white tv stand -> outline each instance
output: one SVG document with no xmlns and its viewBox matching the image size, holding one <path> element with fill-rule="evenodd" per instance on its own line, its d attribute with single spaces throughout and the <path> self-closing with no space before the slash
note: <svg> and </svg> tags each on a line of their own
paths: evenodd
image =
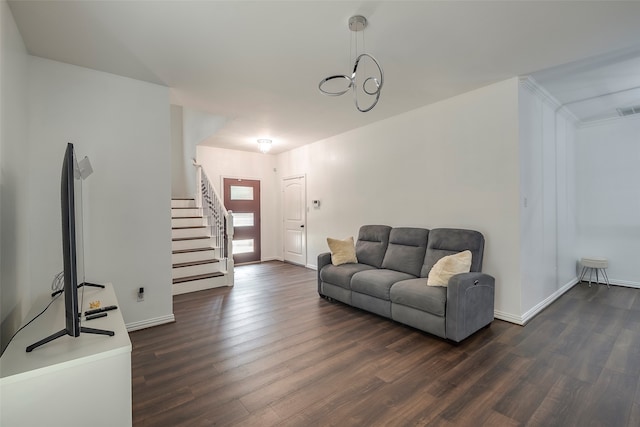
<svg viewBox="0 0 640 427">
<path fill-rule="evenodd" d="M 83 326 L 114 331 L 114 336 L 83 334 L 76 338 L 64 336 L 39 347 L 27 354 L 26 347 L 64 328 L 64 295 L 61 295 L 42 316 L 16 335 L 0 359 L 0 423 L 3 427 L 26 426 L 132 426 L 131 385 L 131 343 L 120 310 L 111 310 L 106 317 L 81 322 Z M 88 310 L 90 302 L 99 300 L 102 307 L 118 305 L 112 285 L 108 283 L 105 288 L 82 287 L 79 291 L 79 298 L 83 300 L 82 312 Z M 26 320 L 30 320 L 45 307 L 51 299 L 48 294 L 35 303 Z"/>
</svg>

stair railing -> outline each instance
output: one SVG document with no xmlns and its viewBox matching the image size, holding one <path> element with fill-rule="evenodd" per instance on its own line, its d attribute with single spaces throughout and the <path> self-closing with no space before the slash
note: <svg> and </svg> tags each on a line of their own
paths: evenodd
<svg viewBox="0 0 640 427">
<path fill-rule="evenodd" d="M 227 211 L 222 200 L 211 183 L 203 169 L 200 165 L 195 164 L 197 172 L 197 182 L 200 188 L 196 196 L 196 205 L 202 209 L 203 218 L 205 218 L 206 224 L 210 228 L 211 236 L 220 252 L 220 262 L 225 262 L 225 270 L 231 281 L 230 285 L 233 285 L 233 249 L 232 245 L 234 229 L 233 228 L 233 215 L 231 211 Z"/>
</svg>

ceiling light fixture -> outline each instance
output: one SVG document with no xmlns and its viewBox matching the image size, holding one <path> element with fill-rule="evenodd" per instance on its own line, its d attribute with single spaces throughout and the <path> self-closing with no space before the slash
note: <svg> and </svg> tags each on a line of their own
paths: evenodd
<svg viewBox="0 0 640 427">
<path fill-rule="evenodd" d="M 259 149 L 262 153 L 266 153 L 269 152 L 272 146 L 272 140 L 268 139 L 258 139 L 257 141 L 258 143 Z"/>
<path fill-rule="evenodd" d="M 361 112 L 368 112 L 376 105 L 379 99 L 384 80 L 383 71 L 381 67 L 375 58 L 369 54 L 363 52 L 358 55 L 358 47 L 357 32 L 363 32 L 362 39 L 362 49 L 364 52 L 364 30 L 368 23 L 366 17 L 359 15 L 355 15 L 350 18 L 348 22 L 349 29 L 354 33 L 352 35 L 355 40 L 355 60 L 351 76 L 345 75 L 332 75 L 321 80 L 318 87 L 323 94 L 331 96 L 339 96 L 353 89 L 355 107 Z M 367 76 L 366 62 L 373 62 L 378 70 L 379 77 L 370 76 L 358 81 L 358 74 L 359 66 L 364 69 L 361 71 Z M 341 79 L 347 81 L 346 89 L 334 91 L 324 88 L 325 84 L 333 80 Z M 359 95 L 362 97 L 369 96 L 375 98 L 371 104 L 367 107 L 363 108 L 359 101 Z"/>
</svg>

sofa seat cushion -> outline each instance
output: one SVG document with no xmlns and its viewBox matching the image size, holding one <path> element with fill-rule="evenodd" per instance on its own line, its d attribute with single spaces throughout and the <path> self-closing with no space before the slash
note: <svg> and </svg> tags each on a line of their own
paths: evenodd
<svg viewBox="0 0 640 427">
<path fill-rule="evenodd" d="M 393 284 L 399 281 L 410 279 L 416 277 L 409 274 L 393 270 L 383 269 L 376 269 L 359 272 L 353 275 L 351 282 L 351 287 L 352 291 L 389 301 L 390 299 L 390 290 Z"/>
<path fill-rule="evenodd" d="M 418 278 L 401 281 L 393 285 L 390 291 L 390 298 L 392 303 L 407 306 L 439 316 L 444 317 L 447 297 L 447 287 L 427 286 L 425 278 Z"/>
<path fill-rule="evenodd" d="M 371 270 L 376 269 L 369 265 L 356 263 L 350 263 L 337 266 L 331 264 L 324 266 L 320 272 L 320 279 L 324 282 L 328 283 L 347 289 L 351 289 L 350 284 L 354 274 L 367 270 Z"/>
</svg>

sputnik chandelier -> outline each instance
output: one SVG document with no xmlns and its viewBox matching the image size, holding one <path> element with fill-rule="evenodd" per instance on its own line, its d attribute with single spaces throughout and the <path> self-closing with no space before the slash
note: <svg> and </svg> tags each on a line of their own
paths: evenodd
<svg viewBox="0 0 640 427">
<path fill-rule="evenodd" d="M 364 16 L 356 15 L 350 18 L 348 22 L 349 29 L 354 33 L 356 51 L 355 54 L 355 60 L 351 76 L 345 75 L 332 75 L 321 80 L 318 86 L 319 90 L 324 94 L 330 96 L 340 96 L 352 89 L 356 108 L 361 112 L 367 112 L 374 108 L 379 99 L 384 79 L 383 70 L 375 58 L 369 54 L 363 52 L 358 55 L 357 32 L 364 31 L 367 25 L 367 20 Z M 327 83 L 335 80 L 344 80 L 347 84 L 346 88 L 335 91 L 327 88 Z M 359 77 L 358 72 L 367 76 L 366 62 L 372 62 L 377 70 L 376 76 L 368 76 L 363 79 Z M 363 107 L 359 100 L 366 98 L 373 101 L 367 106 Z M 364 32 L 362 38 L 362 47 L 364 52 Z"/>
</svg>

